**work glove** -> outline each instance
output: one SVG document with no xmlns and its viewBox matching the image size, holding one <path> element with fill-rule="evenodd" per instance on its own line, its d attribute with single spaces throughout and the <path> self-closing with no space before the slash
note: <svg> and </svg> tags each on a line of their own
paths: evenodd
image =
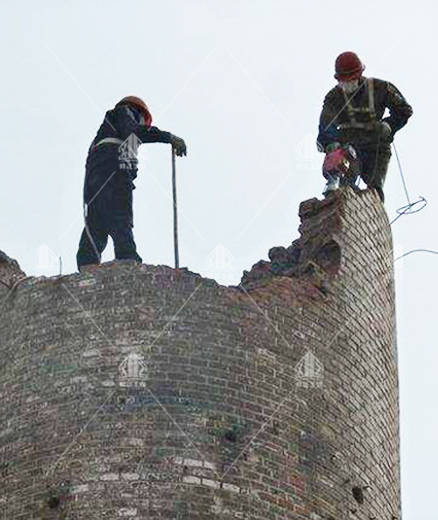
<svg viewBox="0 0 438 520">
<path fill-rule="evenodd" d="M 177 156 L 186 156 L 187 154 L 187 150 L 186 145 L 183 139 L 176 136 L 172 135 L 171 142 L 171 144 Z"/>
<path fill-rule="evenodd" d="M 334 142 L 329 144 L 328 144 L 325 149 L 326 153 L 330 153 L 336 150 L 341 147 L 341 144 L 338 142 Z"/>
<path fill-rule="evenodd" d="M 385 121 L 383 121 L 378 123 L 378 130 L 379 136 L 381 141 L 389 143 L 392 142 L 394 135 L 393 137 L 393 132 L 391 126 Z"/>
</svg>

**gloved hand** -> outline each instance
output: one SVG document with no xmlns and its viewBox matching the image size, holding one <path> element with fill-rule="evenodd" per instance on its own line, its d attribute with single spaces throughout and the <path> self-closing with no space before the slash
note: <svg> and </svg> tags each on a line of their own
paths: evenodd
<svg viewBox="0 0 438 520">
<path fill-rule="evenodd" d="M 173 135 L 172 136 L 171 144 L 177 156 L 186 156 L 187 154 L 187 150 L 186 145 L 183 139 Z"/>
<path fill-rule="evenodd" d="M 380 139 L 385 142 L 392 142 L 394 136 L 393 135 L 392 128 L 387 122 L 383 121 L 378 123 L 378 130 Z"/>
<path fill-rule="evenodd" d="M 338 142 L 334 142 L 329 144 L 326 146 L 326 153 L 330 153 L 336 150 L 341 147 L 341 144 Z"/>
</svg>

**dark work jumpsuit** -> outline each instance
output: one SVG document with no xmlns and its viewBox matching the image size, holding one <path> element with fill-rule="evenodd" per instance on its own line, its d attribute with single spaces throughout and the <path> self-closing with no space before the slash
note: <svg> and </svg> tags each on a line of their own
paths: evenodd
<svg viewBox="0 0 438 520">
<path fill-rule="evenodd" d="M 360 164 L 360 175 L 368 187 L 377 189 L 380 197 L 384 201 L 383 187 L 391 155 L 391 143 L 395 133 L 405 125 L 412 114 L 412 109 L 398 89 L 390 83 L 379 79 L 362 77 L 359 81 L 359 88 L 352 94 L 347 94 L 338 86 L 334 87 L 325 98 L 319 124 L 318 147 L 320 151 L 327 151 L 327 146 L 336 142 L 343 144 L 349 143 L 356 149 Z M 386 122 L 391 127 L 391 133 L 386 130 L 382 122 Z M 383 117 L 386 109 L 389 109 L 389 117 Z"/>
<path fill-rule="evenodd" d="M 133 226 L 133 203 L 132 192 L 135 187 L 133 181 L 137 176 L 137 149 L 139 144 L 155 142 L 170 143 L 173 137 L 171 133 L 162 131 L 155 127 L 146 127 L 140 110 L 130 105 L 121 105 L 106 113 L 105 119 L 90 147 L 87 159 L 84 189 L 84 202 L 87 208 L 86 225 L 81 237 L 77 254 L 77 262 L 78 268 L 85 265 L 99 263 L 101 254 L 106 247 L 109 235 L 113 238 L 116 259 L 133 259 L 141 263 L 142 259 L 137 253 L 132 230 Z"/>
</svg>

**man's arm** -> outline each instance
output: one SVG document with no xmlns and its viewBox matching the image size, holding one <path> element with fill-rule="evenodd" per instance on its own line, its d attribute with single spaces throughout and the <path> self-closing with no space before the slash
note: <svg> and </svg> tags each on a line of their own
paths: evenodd
<svg viewBox="0 0 438 520">
<path fill-rule="evenodd" d="M 387 123 L 390 127 L 393 135 L 404 126 L 405 126 L 408 120 L 411 116 L 413 112 L 412 108 L 398 89 L 392 84 L 387 82 L 385 105 L 389 109 L 390 115 L 382 120 L 382 122 Z"/>
<path fill-rule="evenodd" d="M 335 143 L 339 143 L 340 133 L 338 129 L 336 120 L 339 113 L 335 100 L 334 91 L 332 90 L 327 95 L 324 100 L 323 106 L 319 122 L 319 131 L 317 141 L 317 146 L 319 151 L 327 151 L 328 146 L 330 150 L 330 145 L 335 145 Z"/>
<path fill-rule="evenodd" d="M 166 131 L 163 131 L 154 126 L 148 127 L 143 122 L 140 110 L 127 105 L 123 105 L 117 108 L 117 128 L 119 136 L 123 140 L 127 139 L 130 135 L 135 134 L 142 143 L 152 143 L 154 142 L 169 143 L 175 148 L 177 155 L 186 155 L 186 147 L 184 141 L 180 138 Z"/>
</svg>

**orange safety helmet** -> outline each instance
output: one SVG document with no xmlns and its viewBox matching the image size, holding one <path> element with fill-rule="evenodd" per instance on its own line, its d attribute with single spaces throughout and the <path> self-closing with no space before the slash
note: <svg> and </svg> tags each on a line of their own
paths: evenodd
<svg viewBox="0 0 438 520">
<path fill-rule="evenodd" d="M 117 107 L 125 104 L 134 106 L 139 109 L 140 109 L 144 117 L 146 126 L 150 127 L 152 123 L 152 116 L 147 106 L 143 100 L 135 96 L 127 96 L 117 103 L 116 106 Z"/>
<path fill-rule="evenodd" d="M 365 68 L 358 56 L 352 52 L 344 52 L 337 57 L 335 64 L 335 78 L 340 81 L 351 81 L 359 78 L 362 74 Z"/>
</svg>

